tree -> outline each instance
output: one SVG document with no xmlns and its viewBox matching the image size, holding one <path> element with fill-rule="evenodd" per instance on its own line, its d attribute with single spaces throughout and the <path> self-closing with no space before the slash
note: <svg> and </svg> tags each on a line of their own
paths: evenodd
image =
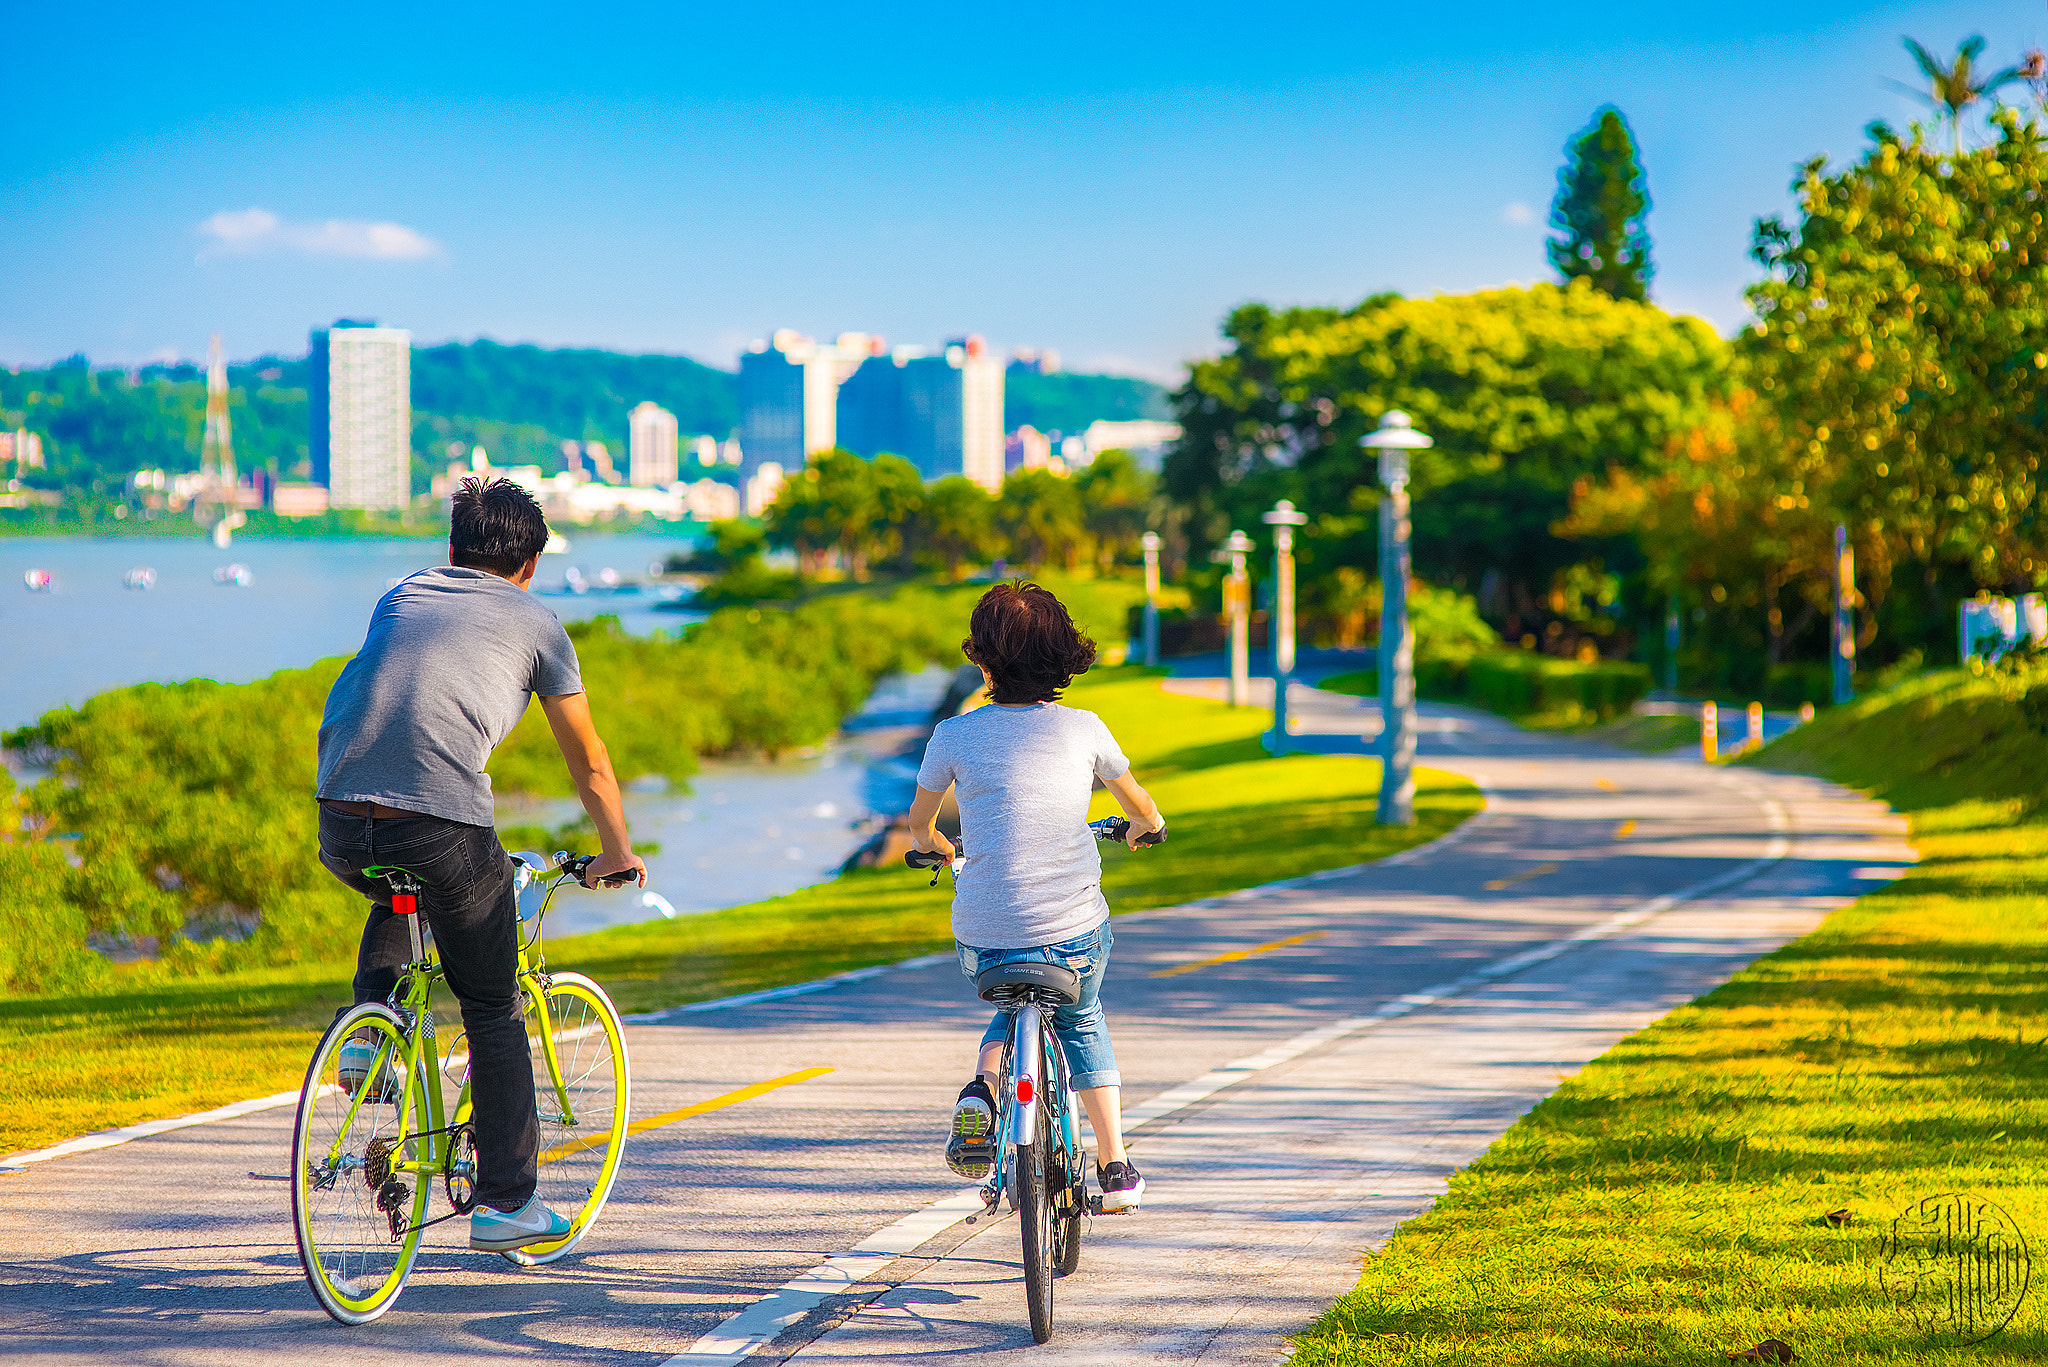
<svg viewBox="0 0 2048 1367">
<path fill-rule="evenodd" d="M 1986 44 L 1983 36 L 1973 36 L 1959 44 L 1954 60 L 1944 63 L 1921 44 L 1908 36 L 1902 40 L 1928 84 L 1925 91 L 1901 86 L 1927 102 L 1950 130 L 1952 155 L 1962 154 L 1962 122 L 1968 109 L 2008 85 L 2027 78 L 2019 67 L 2010 67 L 1984 76 L 1975 65 Z"/>
<path fill-rule="evenodd" d="M 1559 189 L 1551 210 L 1550 226 L 1562 234 L 1547 243 L 1551 263 L 1566 283 L 1583 278 L 1614 299 L 1645 302 L 1652 271 L 1649 236 L 1642 220 L 1651 205 L 1632 133 L 1622 112 L 1609 104 L 1567 147 L 1567 160 L 1559 175 Z"/>
<path fill-rule="evenodd" d="M 1054 554 L 1061 555 L 1071 570 L 1077 560 L 1084 531 L 1084 515 L 1081 500 L 1072 481 L 1044 468 L 1017 470 L 1005 481 L 996 516 L 1015 550 L 1035 575 Z"/>
<path fill-rule="evenodd" d="M 1094 544 L 1099 569 L 1106 573 L 1119 557 L 1134 553 L 1139 535 L 1145 530 L 1154 481 L 1127 451 L 1115 449 L 1104 451 L 1073 478 L 1081 501 L 1086 529 Z"/>
<path fill-rule="evenodd" d="M 800 572 L 815 575 L 822 569 L 822 558 L 839 537 L 834 511 L 826 499 L 816 465 L 807 465 L 805 469 L 785 480 L 763 518 L 768 544 L 796 552 Z"/>
<path fill-rule="evenodd" d="M 1787 469 L 1818 509 L 1850 525 L 1866 596 L 1881 602 L 1894 564 L 1917 561 L 1930 591 L 1943 564 L 1964 565 L 1981 585 L 2031 588 L 2048 579 L 2048 527 L 2042 523 L 2037 484 L 2043 428 L 2048 425 L 2048 238 L 2040 219 L 2048 188 L 2048 152 L 2037 123 L 2008 108 L 1995 116 L 1996 144 L 1944 155 L 1878 124 L 1863 161 L 1831 175 L 1817 159 L 1797 184 L 1802 219 L 1794 227 L 1772 219 L 1759 223 L 1754 252 L 1772 276 L 1749 291 L 1757 320 L 1742 340 L 1755 387 L 1777 412 Z"/>
<path fill-rule="evenodd" d="M 1284 314 L 1249 305 L 1231 316 L 1237 344 L 1227 355 L 1196 365 L 1176 398 L 1186 434 L 1167 460 L 1167 493 L 1189 507 L 1190 558 L 1198 565 L 1229 527 L 1256 528 L 1258 513 L 1289 497 L 1314 518 L 1299 544 L 1304 578 L 1376 563 L 1377 467 L 1356 444 L 1390 408 L 1405 410 L 1437 443 L 1412 459 L 1416 572 L 1478 595 L 1483 611 L 1517 637 L 1548 622 L 1556 576 L 1588 554 L 1612 559 L 1626 547 L 1581 546 L 1556 536 L 1551 527 L 1567 513 L 1573 483 L 1616 466 L 1633 470 L 1671 436 L 1695 426 L 1727 384 L 1727 347 L 1705 323 L 1603 294 L 1586 281 L 1416 300 L 1377 296 L 1350 310 L 1302 310 Z"/>
<path fill-rule="evenodd" d="M 995 540 L 993 522 L 995 502 L 978 483 L 958 475 L 941 478 L 927 488 L 908 534 L 919 554 L 935 557 L 943 564 L 949 580 L 959 581 L 965 561 L 978 560 L 992 552 Z"/>
<path fill-rule="evenodd" d="M 914 464 L 899 456 L 882 452 L 871 463 L 873 501 L 869 525 L 870 549 L 873 559 L 882 559 L 893 552 L 899 555 L 905 572 L 909 571 L 912 552 L 911 525 L 923 502 L 925 491 L 922 475 Z"/>
</svg>

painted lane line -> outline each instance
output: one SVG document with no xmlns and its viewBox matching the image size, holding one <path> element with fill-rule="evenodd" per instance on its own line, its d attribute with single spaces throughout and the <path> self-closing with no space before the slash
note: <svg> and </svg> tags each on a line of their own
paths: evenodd
<svg viewBox="0 0 2048 1367">
<path fill-rule="evenodd" d="M 196 1125 L 229 1119 L 298 1102 L 299 1090 L 237 1102 L 211 1110 L 146 1122 L 78 1137 L 42 1149 L 5 1155 L 0 1162 L 13 1167 L 110 1147 Z"/>
<path fill-rule="evenodd" d="M 1484 885 L 1486 891 L 1501 891 L 1523 882 L 1557 872 L 1560 866 L 1556 863 L 1545 863 L 1526 870 L 1520 873 L 1497 879 L 1487 881 Z"/>
<path fill-rule="evenodd" d="M 1475 971 L 1458 980 L 1394 997 L 1368 1014 L 1332 1022 L 1206 1073 L 1122 1112 L 1125 1133 L 1200 1102 L 1263 1071 L 1343 1039 L 1495 983 L 1506 976 L 1594 941 L 1609 938 L 1676 906 L 1757 876 L 1782 861 L 1792 844 L 1782 833 L 1787 824 L 1784 807 L 1769 799 L 1762 801 L 1774 834 L 1762 857 L 1672 893 L 1651 898 L 1574 934 Z M 660 1367 L 738 1367 L 747 1357 L 829 1299 L 882 1272 L 896 1258 L 984 1208 L 979 1189 L 968 1189 L 927 1207 L 877 1232 L 847 1253 L 829 1259 L 727 1319 Z"/>
<path fill-rule="evenodd" d="M 1300 944 L 1323 936 L 1326 932 L 1317 930 L 1242 949 L 1230 951 L 1208 958 L 1154 971 L 1149 975 L 1155 978 L 1173 976 L 1213 966 L 1235 962 L 1282 948 Z"/>
<path fill-rule="evenodd" d="M 728 1107 L 783 1087 L 806 1081 L 836 1071 L 828 1067 L 814 1067 L 743 1087 L 731 1092 L 629 1124 L 625 1133 L 629 1136 Z M 546 1151 L 538 1157 L 537 1164 L 545 1164 L 606 1142 L 606 1134 L 594 1134 L 565 1142 Z"/>
<path fill-rule="evenodd" d="M 1634 832 L 1637 823 L 1633 818 L 1620 823 L 1614 834 L 1615 840 L 1626 839 Z"/>
</svg>

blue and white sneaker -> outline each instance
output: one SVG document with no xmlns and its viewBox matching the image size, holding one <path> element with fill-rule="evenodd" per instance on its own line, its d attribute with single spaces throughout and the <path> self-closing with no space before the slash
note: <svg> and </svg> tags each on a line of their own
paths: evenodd
<svg viewBox="0 0 2048 1367">
<path fill-rule="evenodd" d="M 503 1253 L 536 1244 L 554 1242 L 566 1238 L 571 1232 L 571 1221 L 547 1208 L 536 1194 L 519 1211 L 506 1213 L 481 1205 L 473 1209 L 470 1242 L 471 1249 Z"/>
<path fill-rule="evenodd" d="M 338 1082 L 348 1095 L 354 1096 L 363 1089 L 379 1048 L 377 1039 L 356 1035 L 345 1041 L 338 1054 L 336 1065 Z M 387 1065 L 363 1099 L 373 1103 L 381 1102 L 395 1104 L 401 1100 L 401 1089 L 392 1075 L 393 1069 Z"/>
</svg>

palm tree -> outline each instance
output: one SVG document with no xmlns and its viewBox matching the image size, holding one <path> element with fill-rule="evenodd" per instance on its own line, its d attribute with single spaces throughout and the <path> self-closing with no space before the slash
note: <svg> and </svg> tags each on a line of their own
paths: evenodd
<svg viewBox="0 0 2048 1367">
<path fill-rule="evenodd" d="M 1982 35 L 1974 35 L 1961 43 L 1952 62 L 1945 64 L 1916 40 L 1906 36 L 1902 43 L 1913 57 L 1929 87 L 1926 93 L 1900 86 L 1928 103 L 1950 125 L 1953 153 L 1959 156 L 1962 150 L 1961 123 L 1967 109 L 2005 86 L 2025 78 L 2018 67 L 2010 67 L 1986 76 L 1979 73 L 1977 61 L 1986 44 Z"/>
</svg>

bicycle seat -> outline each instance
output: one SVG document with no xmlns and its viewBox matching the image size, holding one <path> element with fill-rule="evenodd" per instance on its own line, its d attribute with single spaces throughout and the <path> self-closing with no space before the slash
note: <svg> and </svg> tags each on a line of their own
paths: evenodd
<svg viewBox="0 0 2048 1367">
<path fill-rule="evenodd" d="M 997 965 L 978 974 L 975 981 L 978 995 L 991 1003 L 1006 1004 L 1033 1001 L 1043 1005 L 1068 1006 L 1077 1004 L 1080 998 L 1080 976 L 1071 969 L 1040 961 L 1019 961 Z"/>
</svg>

